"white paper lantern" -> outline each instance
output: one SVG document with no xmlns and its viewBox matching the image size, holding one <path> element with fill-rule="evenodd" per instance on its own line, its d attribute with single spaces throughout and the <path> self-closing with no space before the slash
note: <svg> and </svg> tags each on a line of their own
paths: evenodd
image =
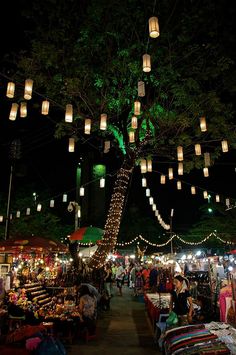
<svg viewBox="0 0 236 355">
<path fill-rule="evenodd" d="M 68 149 L 69 152 L 74 152 L 75 150 L 75 139 L 73 138 L 69 138 L 69 142 Z"/>
<path fill-rule="evenodd" d="M 181 181 L 177 181 L 177 189 L 180 190 L 182 189 L 182 186 Z"/>
<path fill-rule="evenodd" d="M 149 201 L 150 205 L 153 205 L 154 202 L 153 197 L 149 197 Z"/>
<path fill-rule="evenodd" d="M 8 82 L 6 96 L 9 98 L 13 98 L 15 93 L 15 83 L 13 82 Z"/>
<path fill-rule="evenodd" d="M 147 172 L 147 168 L 146 159 L 141 159 L 140 164 L 141 169 L 141 173 L 146 173 Z"/>
<path fill-rule="evenodd" d="M 48 115 L 49 111 L 49 106 L 50 104 L 48 100 L 44 100 L 42 103 L 41 114 L 44 115 Z"/>
<path fill-rule="evenodd" d="M 130 143 L 134 143 L 135 141 L 135 135 L 134 131 L 129 131 L 129 141 Z"/>
<path fill-rule="evenodd" d="M 204 199 L 208 199 L 208 192 L 206 191 L 204 191 L 203 194 Z"/>
<path fill-rule="evenodd" d="M 143 71 L 146 72 L 150 72 L 151 70 L 151 58 L 149 54 L 144 54 L 143 57 Z"/>
<path fill-rule="evenodd" d="M 152 210 L 155 211 L 156 211 L 156 204 L 153 203 L 152 206 Z"/>
<path fill-rule="evenodd" d="M 16 103 L 12 103 L 10 114 L 9 116 L 9 120 L 13 120 L 12 121 L 16 120 L 17 113 L 19 105 Z"/>
<path fill-rule="evenodd" d="M 63 194 L 62 202 L 67 202 L 67 194 Z"/>
<path fill-rule="evenodd" d="M 37 210 L 39 213 L 42 209 L 42 205 L 39 203 L 37 206 Z"/>
<path fill-rule="evenodd" d="M 183 164 L 184 163 L 180 162 L 178 164 L 178 175 L 183 175 Z"/>
<path fill-rule="evenodd" d="M 132 116 L 131 123 L 131 128 L 133 129 L 137 129 L 138 126 L 137 121 L 137 117 L 136 116 Z"/>
<path fill-rule="evenodd" d="M 147 159 L 147 170 L 148 172 L 152 172 L 152 160 L 151 159 Z"/>
<path fill-rule="evenodd" d="M 25 82 L 24 97 L 24 99 L 29 100 L 32 98 L 33 84 L 33 80 L 31 79 L 26 79 Z"/>
<path fill-rule="evenodd" d="M 227 140 L 223 140 L 221 143 L 222 147 L 222 152 L 228 152 L 228 144 Z"/>
<path fill-rule="evenodd" d="M 169 180 L 173 179 L 173 168 L 169 168 L 168 170 L 168 174 Z"/>
<path fill-rule="evenodd" d="M 50 206 L 52 209 L 55 205 L 55 202 L 52 198 L 50 201 Z"/>
<path fill-rule="evenodd" d="M 197 156 L 201 155 L 201 145 L 199 144 L 195 144 L 195 153 Z"/>
<path fill-rule="evenodd" d="M 29 208 L 26 209 L 26 214 L 27 216 L 30 215 L 31 209 Z"/>
<path fill-rule="evenodd" d="M 84 187 L 80 187 L 80 196 L 84 196 L 84 191 L 85 193 Z"/>
<path fill-rule="evenodd" d="M 67 104 L 66 107 L 65 118 L 65 122 L 70 123 L 74 122 L 73 121 L 73 108 L 72 104 Z"/>
<path fill-rule="evenodd" d="M 138 81 L 138 96 L 140 97 L 144 97 L 145 95 L 145 83 L 142 81 Z"/>
<path fill-rule="evenodd" d="M 208 167 L 204 167 L 203 170 L 204 177 L 209 177 L 209 172 Z"/>
<path fill-rule="evenodd" d="M 20 214 L 21 214 L 19 210 L 16 212 L 16 218 L 20 218 Z"/>
<path fill-rule="evenodd" d="M 102 115 L 101 113 L 100 120 L 100 130 L 106 130 L 107 128 L 107 114 L 103 113 Z"/>
<path fill-rule="evenodd" d="M 22 118 L 27 117 L 27 103 L 25 102 L 21 102 L 20 105 L 20 117 Z"/>
<path fill-rule="evenodd" d="M 161 184 L 165 184 L 166 180 L 166 176 L 165 175 L 161 175 L 160 178 L 160 182 Z"/>
<path fill-rule="evenodd" d="M 90 134 L 91 132 L 91 119 L 88 118 L 86 119 L 85 120 L 84 133 L 86 134 Z"/>
<path fill-rule="evenodd" d="M 221 202 L 220 201 L 220 195 L 217 194 L 215 198 L 217 203 Z"/>
<path fill-rule="evenodd" d="M 147 186 L 147 182 L 146 178 L 142 178 L 142 187 L 146 187 Z"/>
<path fill-rule="evenodd" d="M 209 152 L 205 152 L 204 155 L 204 159 L 205 167 L 209 167 L 211 163 L 210 158 L 210 153 Z"/>
<path fill-rule="evenodd" d="M 207 131 L 206 118 L 204 117 L 200 117 L 200 128 L 202 132 L 206 132 Z"/>
<path fill-rule="evenodd" d="M 178 146 L 177 149 L 177 155 L 178 161 L 183 161 L 183 147 L 182 146 Z"/>
<path fill-rule="evenodd" d="M 191 186 L 191 194 L 194 195 L 196 194 L 196 190 L 195 186 Z"/>
<path fill-rule="evenodd" d="M 146 197 L 150 197 L 150 189 L 148 187 L 146 190 Z"/>
<path fill-rule="evenodd" d="M 134 104 L 134 115 L 136 115 L 136 116 L 140 115 L 141 111 L 141 103 L 139 101 L 135 101 Z"/>
<path fill-rule="evenodd" d="M 158 19 L 157 17 L 153 17 L 149 18 L 149 36 L 152 38 L 157 38 L 160 34 Z"/>
<path fill-rule="evenodd" d="M 0 223 L 3 222 L 3 217 L 4 216 L 0 215 Z"/>
<path fill-rule="evenodd" d="M 105 186 L 105 178 L 101 178 L 100 181 L 100 188 L 104 188 Z"/>
</svg>

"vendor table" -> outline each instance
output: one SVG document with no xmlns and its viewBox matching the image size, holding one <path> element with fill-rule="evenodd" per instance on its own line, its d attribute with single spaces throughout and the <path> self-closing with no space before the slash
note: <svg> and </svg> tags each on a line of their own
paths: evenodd
<svg viewBox="0 0 236 355">
<path fill-rule="evenodd" d="M 158 322 L 160 314 L 166 314 L 169 312 L 170 294 L 171 293 L 145 293 L 144 295 L 144 299 L 146 307 L 147 312 L 154 330 L 157 322 Z"/>
</svg>

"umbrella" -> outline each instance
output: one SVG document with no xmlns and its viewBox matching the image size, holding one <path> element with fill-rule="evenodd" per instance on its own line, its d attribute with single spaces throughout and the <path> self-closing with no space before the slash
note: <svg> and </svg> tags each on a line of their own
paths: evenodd
<svg viewBox="0 0 236 355">
<path fill-rule="evenodd" d="M 84 248 L 80 249 L 81 254 L 82 252 L 82 257 L 89 257 L 97 250 L 98 246 L 96 245 L 93 246 L 88 248 Z"/>
<path fill-rule="evenodd" d="M 70 235 L 70 240 L 76 241 L 74 240 L 76 240 L 80 242 L 81 243 L 96 243 L 97 241 L 102 239 L 104 232 L 101 228 L 95 227 L 82 227 L 78 229 Z"/>
<path fill-rule="evenodd" d="M 3 252 L 7 253 L 22 252 L 29 252 L 36 251 L 43 252 L 41 251 L 60 252 L 65 252 L 67 251 L 67 247 L 63 244 L 57 241 L 51 240 L 50 239 L 36 236 L 32 236 L 28 238 L 13 238 L 0 242 L 0 251 Z"/>
</svg>

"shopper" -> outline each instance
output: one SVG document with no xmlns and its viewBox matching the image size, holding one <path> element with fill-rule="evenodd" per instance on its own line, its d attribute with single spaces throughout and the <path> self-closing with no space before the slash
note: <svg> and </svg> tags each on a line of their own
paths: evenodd
<svg viewBox="0 0 236 355">
<path fill-rule="evenodd" d="M 104 268 L 104 287 L 108 297 L 111 298 L 112 294 L 112 270 L 110 265 L 108 264 L 106 264 Z"/>
<path fill-rule="evenodd" d="M 97 304 L 95 296 L 92 295 L 87 285 L 81 285 L 79 289 L 79 311 L 82 316 L 81 322 L 81 326 L 83 329 L 87 327 L 89 334 L 94 334 L 95 332 L 96 327 L 97 309 Z"/>
<path fill-rule="evenodd" d="M 123 280 L 125 275 L 125 271 L 121 263 L 116 264 L 118 265 L 116 272 L 116 277 L 117 287 L 119 292 L 118 295 L 121 296 L 122 296 L 122 290 Z"/>
</svg>

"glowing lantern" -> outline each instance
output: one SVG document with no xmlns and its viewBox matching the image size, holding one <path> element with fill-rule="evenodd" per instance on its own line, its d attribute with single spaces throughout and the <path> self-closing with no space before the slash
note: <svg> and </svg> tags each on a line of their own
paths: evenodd
<svg viewBox="0 0 236 355">
<path fill-rule="evenodd" d="M 19 105 L 16 103 L 12 103 L 11 112 L 10 110 L 9 120 L 13 120 L 12 121 L 16 120 L 17 112 Z"/>
<path fill-rule="evenodd" d="M 152 206 L 152 210 L 155 211 L 156 211 L 156 204 L 153 203 Z"/>
<path fill-rule="evenodd" d="M 17 211 L 16 214 L 16 218 L 20 218 L 20 211 Z"/>
<path fill-rule="evenodd" d="M 151 70 L 151 58 L 149 54 L 144 54 L 143 57 L 143 71 L 146 72 L 150 72 Z"/>
<path fill-rule="evenodd" d="M 177 181 L 177 189 L 180 190 L 182 189 L 182 186 L 181 181 Z"/>
<path fill-rule="evenodd" d="M 203 194 L 204 199 L 208 199 L 208 192 L 206 191 L 204 191 Z"/>
<path fill-rule="evenodd" d="M 131 128 L 133 129 L 137 129 L 137 117 L 135 116 L 133 116 L 131 120 Z"/>
<path fill-rule="evenodd" d="M 195 186 L 191 186 L 191 194 L 195 195 L 196 194 L 196 190 Z"/>
<path fill-rule="evenodd" d="M 65 122 L 70 123 L 74 122 L 73 121 L 73 106 L 71 104 L 67 104 L 66 107 L 65 118 Z"/>
<path fill-rule="evenodd" d="M 1 214 L 0 218 L 0 222 L 3 222 L 3 216 Z"/>
<path fill-rule="evenodd" d="M 101 114 L 100 121 L 100 130 L 106 130 L 107 128 L 107 114 L 103 114 L 105 113 Z"/>
<path fill-rule="evenodd" d="M 152 172 L 152 160 L 151 159 L 147 159 L 147 170 L 148 172 Z"/>
<path fill-rule="evenodd" d="M 26 211 L 26 215 L 30 215 L 30 210 L 31 212 L 30 208 L 27 208 Z"/>
<path fill-rule="evenodd" d="M 198 155 L 196 156 L 201 155 L 201 145 L 199 144 L 195 144 L 195 154 Z"/>
<path fill-rule="evenodd" d="M 32 97 L 33 84 L 33 80 L 31 79 L 26 79 L 25 82 L 24 97 L 26 100 L 30 100 Z"/>
<path fill-rule="evenodd" d="M 44 100 L 42 103 L 41 114 L 44 115 L 48 115 L 49 111 L 49 102 L 48 100 Z"/>
<path fill-rule="evenodd" d="M 134 143 L 135 141 L 135 135 L 134 131 L 130 131 L 129 134 L 129 141 L 130 143 Z"/>
<path fill-rule="evenodd" d="M 183 175 L 183 164 L 184 163 L 180 162 L 178 164 L 178 175 Z"/>
<path fill-rule="evenodd" d="M 150 205 L 153 205 L 154 201 L 153 202 L 153 197 L 149 197 L 149 201 Z"/>
<path fill-rule="evenodd" d="M 141 159 L 140 165 L 141 169 L 141 173 L 146 173 L 147 171 L 147 167 L 146 160 L 145 159 Z"/>
<path fill-rule="evenodd" d="M 20 117 L 24 118 L 22 117 L 27 117 L 27 103 L 25 102 L 21 102 L 20 107 Z"/>
<path fill-rule="evenodd" d="M 80 187 L 80 196 L 84 196 L 84 187 Z"/>
<path fill-rule="evenodd" d="M 87 118 L 89 119 L 85 119 L 85 123 L 84 132 L 86 134 L 90 134 L 91 132 L 91 119 Z"/>
<path fill-rule="evenodd" d="M 209 172 L 208 167 L 204 167 L 203 170 L 204 177 L 209 177 Z"/>
<path fill-rule="evenodd" d="M 140 116 L 141 111 L 140 113 L 141 107 L 141 103 L 139 101 L 135 101 L 134 104 L 134 115 L 138 116 L 139 114 Z"/>
<path fill-rule="evenodd" d="M 178 161 L 183 161 L 183 147 L 182 146 L 178 146 L 177 149 L 177 155 Z"/>
<path fill-rule="evenodd" d="M 209 152 L 205 152 L 204 155 L 204 157 L 205 167 L 209 167 L 211 163 L 210 160 L 210 153 Z"/>
<path fill-rule="evenodd" d="M 105 178 L 101 178 L 100 181 L 100 188 L 104 188 L 105 186 Z"/>
<path fill-rule="evenodd" d="M 52 198 L 52 200 L 50 200 L 50 206 L 52 209 L 55 205 L 55 202 Z"/>
<path fill-rule="evenodd" d="M 145 83 L 142 81 L 138 81 L 138 96 L 140 97 L 144 97 L 145 95 Z"/>
<path fill-rule="evenodd" d="M 69 142 L 68 151 L 70 152 L 74 152 L 75 150 L 75 139 L 73 138 L 69 138 Z"/>
<path fill-rule="evenodd" d="M 147 186 L 147 182 L 146 178 L 142 178 L 142 187 L 146 187 Z"/>
<path fill-rule="evenodd" d="M 156 38 L 160 35 L 158 19 L 157 17 L 153 17 L 149 18 L 149 36 L 152 38 Z"/>
<path fill-rule="evenodd" d="M 204 117 L 200 117 L 200 128 L 202 132 L 203 132 L 207 131 L 206 118 Z"/>
<path fill-rule="evenodd" d="M 40 212 L 42 208 L 42 204 L 41 206 L 40 202 L 37 206 L 37 211 Z"/>
<path fill-rule="evenodd" d="M 8 98 L 12 98 L 14 97 L 15 89 L 15 83 L 11 82 L 9 82 L 7 86 L 7 90 L 6 95 Z"/>
<path fill-rule="evenodd" d="M 173 168 L 169 168 L 168 171 L 169 180 L 173 179 Z"/>
<path fill-rule="evenodd" d="M 224 139 L 221 143 L 222 147 L 222 152 L 228 152 L 228 142 L 225 140 Z"/>
<path fill-rule="evenodd" d="M 63 194 L 62 202 L 67 202 L 67 194 Z"/>
<path fill-rule="evenodd" d="M 217 194 L 215 198 L 217 203 L 221 202 L 220 201 L 220 196 Z"/>
<path fill-rule="evenodd" d="M 150 197 L 150 189 L 146 189 L 146 197 Z"/>
<path fill-rule="evenodd" d="M 165 184 L 166 180 L 166 176 L 165 175 L 161 175 L 160 179 L 160 183 L 163 184 Z"/>
</svg>

